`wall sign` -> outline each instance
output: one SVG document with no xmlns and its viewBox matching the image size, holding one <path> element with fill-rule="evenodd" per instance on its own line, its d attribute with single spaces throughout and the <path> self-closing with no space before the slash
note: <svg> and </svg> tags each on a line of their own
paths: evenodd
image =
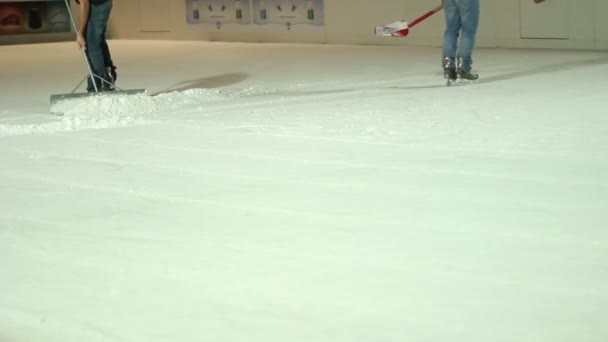
<svg viewBox="0 0 608 342">
<path fill-rule="evenodd" d="M 297 26 L 301 27 L 324 26 L 323 0 L 186 0 L 186 19 L 189 26 L 212 27 L 219 30 L 231 27 L 242 27 L 242 25 L 254 25 L 258 27 L 269 27 L 282 30 L 290 30 Z"/>
<path fill-rule="evenodd" d="M 60 32 L 70 32 L 70 21 L 68 11 L 64 2 L 60 1 L 27 1 L 25 2 L 0 2 L 0 34 L 7 35 Z"/>
</svg>

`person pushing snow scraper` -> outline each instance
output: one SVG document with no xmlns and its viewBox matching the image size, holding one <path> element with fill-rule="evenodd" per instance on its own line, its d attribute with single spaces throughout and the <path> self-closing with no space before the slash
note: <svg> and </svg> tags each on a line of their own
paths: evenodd
<svg viewBox="0 0 608 342">
<path fill-rule="evenodd" d="M 59 102 L 70 99 L 102 94 L 123 95 L 143 94 L 147 91 L 143 89 L 124 90 L 117 87 L 115 82 L 117 78 L 116 67 L 113 62 L 106 39 L 106 29 L 114 0 L 75 0 L 80 6 L 79 26 L 77 26 L 68 0 L 64 0 L 71 22 L 76 33 L 76 42 L 79 47 L 88 70 L 86 93 L 74 93 L 84 81 L 84 79 L 71 93 L 50 95 L 51 113 L 62 114 L 56 107 Z"/>
<path fill-rule="evenodd" d="M 76 41 L 80 49 L 84 49 L 94 75 L 94 79 L 90 76 L 87 81 L 87 91 L 90 92 L 114 90 L 114 84 L 117 77 L 116 68 L 113 63 L 108 45 L 106 39 L 106 33 L 107 25 L 113 4 L 113 0 L 75 0 L 80 6 L 79 28 L 77 35 Z"/>
</svg>

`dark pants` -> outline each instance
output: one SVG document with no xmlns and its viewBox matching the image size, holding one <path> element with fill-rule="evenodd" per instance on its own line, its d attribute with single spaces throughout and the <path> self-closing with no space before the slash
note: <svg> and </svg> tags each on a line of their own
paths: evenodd
<svg viewBox="0 0 608 342">
<path fill-rule="evenodd" d="M 86 43 L 87 41 L 86 53 L 92 68 L 94 74 L 108 81 L 107 71 L 107 67 L 113 65 L 107 42 L 105 36 L 108 21 L 112 7 L 112 0 L 109 0 L 99 5 L 90 4 L 90 9 L 88 22 L 86 30 Z M 88 80 L 87 91 L 91 92 L 95 91 L 93 81 L 97 84 L 99 90 L 101 91 L 102 81 L 98 79 L 92 80 L 90 77 Z"/>
</svg>

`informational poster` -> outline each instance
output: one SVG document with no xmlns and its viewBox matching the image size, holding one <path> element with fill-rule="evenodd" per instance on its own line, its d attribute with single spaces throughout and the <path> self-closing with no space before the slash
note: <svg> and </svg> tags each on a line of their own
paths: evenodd
<svg viewBox="0 0 608 342">
<path fill-rule="evenodd" d="M 254 22 L 259 25 L 274 24 L 283 25 L 288 28 L 294 25 L 309 25 L 320 26 L 324 24 L 323 0 L 252 0 L 254 15 Z"/>
<path fill-rule="evenodd" d="M 69 32 L 71 31 L 68 11 L 64 2 L 56 1 L 27 1 L 23 2 L 0 2 L 0 34 L 5 35 L 29 34 L 38 33 L 61 32 Z"/>
<path fill-rule="evenodd" d="M 25 29 L 24 3 L 0 3 L 0 34 L 8 35 L 13 34 L 22 34 Z"/>
<path fill-rule="evenodd" d="M 301 28 L 320 26 L 324 25 L 323 0 L 185 0 L 187 23 L 192 26 L 205 27 L 213 26 L 217 29 L 223 29 L 237 25 L 255 25 L 260 28 L 265 27 L 272 29 L 290 30 L 297 26 Z"/>
<path fill-rule="evenodd" d="M 38 33 L 47 31 L 47 22 L 48 22 L 46 14 L 46 2 L 24 2 L 25 16 L 25 33 Z"/>
<path fill-rule="evenodd" d="M 186 0 L 187 22 L 190 24 L 212 24 L 218 29 L 222 29 L 223 26 L 234 24 L 240 25 L 251 24 L 251 9 L 250 0 Z"/>
<path fill-rule="evenodd" d="M 47 3 L 47 4 L 48 32 L 69 32 L 71 29 L 71 24 L 69 14 L 66 7 L 65 3 L 61 1 L 52 1 Z"/>
</svg>

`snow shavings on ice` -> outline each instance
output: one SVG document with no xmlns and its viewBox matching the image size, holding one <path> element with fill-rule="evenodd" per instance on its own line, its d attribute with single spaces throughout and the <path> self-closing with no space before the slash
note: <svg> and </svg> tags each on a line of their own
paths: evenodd
<svg viewBox="0 0 608 342">
<path fill-rule="evenodd" d="M 62 114 L 53 118 L 54 120 L 41 123 L 11 124 L 0 124 L 0 136 L 58 132 L 85 129 L 97 129 L 128 126 L 158 120 L 162 114 L 174 113 L 184 110 L 204 110 L 205 106 L 209 104 L 247 96 L 252 96 L 276 93 L 277 89 L 272 89 L 260 87 L 251 87 L 244 89 L 229 90 L 209 89 L 190 89 L 183 91 L 174 91 L 169 93 L 128 95 L 108 94 L 62 100 L 53 105 L 53 112 Z M 49 117 L 54 117 L 49 113 Z"/>
</svg>

